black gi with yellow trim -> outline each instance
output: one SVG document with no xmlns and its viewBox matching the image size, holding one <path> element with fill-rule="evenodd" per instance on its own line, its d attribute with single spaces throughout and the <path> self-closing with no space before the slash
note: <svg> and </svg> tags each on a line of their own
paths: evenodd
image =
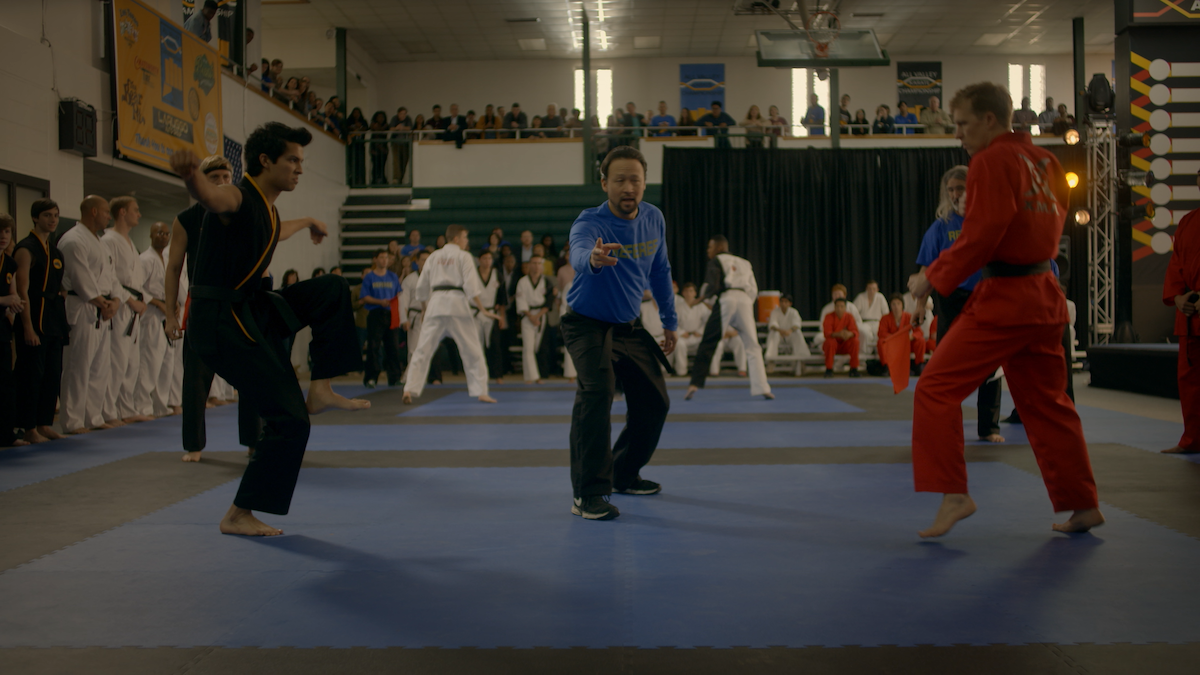
<svg viewBox="0 0 1200 675">
<path fill-rule="evenodd" d="M 26 429 L 42 426 L 52 426 L 61 383 L 63 347 L 69 342 L 69 327 L 67 323 L 64 296 L 60 293 L 64 273 L 63 258 L 53 241 L 44 241 L 32 231 L 15 249 L 27 251 L 31 257 L 28 284 L 29 311 L 34 331 L 40 343 L 37 347 L 27 344 L 23 332 L 23 324 L 17 323 L 15 380 L 21 388 L 16 403 L 16 426 Z"/>
<path fill-rule="evenodd" d="M 312 326 L 312 379 L 328 379 L 361 367 L 347 281 L 338 275 L 324 275 L 271 293 L 260 289 L 261 277 L 269 265 L 280 235 L 279 216 L 249 175 L 241 183 L 242 205 L 236 213 L 220 215 L 209 213 L 204 220 L 194 271 L 188 326 L 192 347 L 204 363 L 238 390 L 240 397 L 255 407 L 265 424 L 233 503 L 240 508 L 278 514 L 287 514 L 311 428 L 304 397 L 281 340 L 304 326 Z"/>
</svg>

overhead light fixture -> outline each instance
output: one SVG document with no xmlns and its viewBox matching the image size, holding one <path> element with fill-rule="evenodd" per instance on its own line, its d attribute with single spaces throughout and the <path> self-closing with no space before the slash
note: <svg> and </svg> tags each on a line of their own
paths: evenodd
<svg viewBox="0 0 1200 675">
<path fill-rule="evenodd" d="M 1118 144 L 1122 147 L 1149 147 L 1151 143 L 1151 136 L 1149 133 L 1135 132 L 1129 132 L 1118 137 Z"/>
<path fill-rule="evenodd" d="M 1067 145 L 1072 146 L 1078 144 L 1080 140 L 1080 134 L 1078 130 L 1074 129 L 1069 129 L 1064 134 L 1063 138 Z"/>
<path fill-rule="evenodd" d="M 1091 214 L 1086 208 L 1080 208 L 1075 211 L 1074 216 L 1074 220 L 1077 225 L 1084 226 L 1088 225 L 1091 220 Z"/>
<path fill-rule="evenodd" d="M 854 18 L 882 18 L 885 14 L 882 12 L 854 12 L 850 15 Z"/>
<path fill-rule="evenodd" d="M 540 22 L 540 17 L 523 17 L 521 18 L 506 18 L 504 22 L 511 23 L 536 23 Z"/>
<path fill-rule="evenodd" d="M 1068 172 L 1064 175 L 1069 188 L 1073 189 L 1078 186 L 1080 180 L 1078 175 L 1074 172 Z"/>
<path fill-rule="evenodd" d="M 597 30 L 596 37 L 600 50 L 608 50 L 611 45 L 607 31 L 601 30 Z"/>
<path fill-rule="evenodd" d="M 661 36 L 644 36 L 642 37 L 634 37 L 634 49 L 656 49 L 661 47 Z"/>
<path fill-rule="evenodd" d="M 533 38 L 531 39 L 518 39 L 517 41 L 520 48 L 524 51 L 547 51 L 547 46 L 544 38 Z"/>
<path fill-rule="evenodd" d="M 1118 172 L 1122 185 L 1129 187 L 1145 187 L 1148 183 L 1148 175 L 1146 171 L 1134 170 L 1122 170 Z"/>
<path fill-rule="evenodd" d="M 981 35 L 974 43 L 975 46 L 997 46 L 1007 40 L 1010 34 L 1008 33 L 991 33 Z"/>
</svg>

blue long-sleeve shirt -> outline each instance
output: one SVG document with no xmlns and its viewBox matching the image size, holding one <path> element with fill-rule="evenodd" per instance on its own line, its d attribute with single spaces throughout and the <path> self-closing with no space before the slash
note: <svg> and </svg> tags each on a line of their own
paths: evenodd
<svg viewBox="0 0 1200 675">
<path fill-rule="evenodd" d="M 612 214 L 607 201 L 597 207 L 581 211 L 570 231 L 570 259 L 576 275 L 566 301 L 572 310 L 585 316 L 612 323 L 631 322 L 639 317 L 644 289 L 649 288 L 657 304 L 664 330 L 677 331 L 677 320 L 665 234 L 665 221 L 659 208 L 645 202 L 639 204 L 639 215 L 633 220 L 625 220 Z M 619 260 L 615 266 L 593 268 L 589 259 L 599 237 L 605 243 L 618 243 L 623 246 L 612 253 Z"/>
</svg>

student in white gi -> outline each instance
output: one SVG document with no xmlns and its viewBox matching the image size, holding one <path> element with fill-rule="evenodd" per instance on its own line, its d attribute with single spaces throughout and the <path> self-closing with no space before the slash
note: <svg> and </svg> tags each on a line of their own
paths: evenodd
<svg viewBox="0 0 1200 675">
<path fill-rule="evenodd" d="M 101 239 L 110 252 L 117 280 L 128 296 L 114 317 L 111 338 L 111 378 L 108 382 L 107 400 L 116 406 L 116 416 L 126 423 L 151 421 L 153 417 L 141 412 L 135 402 L 141 359 L 141 319 L 146 310 L 142 268 L 138 252 L 129 233 L 139 223 L 141 214 L 137 200 L 128 196 L 113 198 L 110 204 L 113 225 L 105 231 Z"/>
<path fill-rule="evenodd" d="M 707 305 L 698 301 L 695 283 L 687 282 L 675 299 L 675 306 L 678 319 L 678 327 L 676 348 L 670 357 L 677 375 L 685 375 L 690 372 L 688 365 L 689 349 L 693 354 L 699 345 L 711 311 Z"/>
<path fill-rule="evenodd" d="M 860 324 L 860 351 L 865 353 L 874 350 L 877 339 L 879 321 L 890 312 L 886 298 L 879 292 L 878 282 L 872 280 L 867 282 L 865 291 L 856 296 L 853 303 L 861 319 Z"/>
<path fill-rule="evenodd" d="M 651 290 L 648 288 L 643 291 L 640 312 L 640 319 L 642 326 L 654 339 L 655 343 L 661 343 L 665 335 L 664 325 L 659 314 L 659 309 L 657 303 L 653 297 Z M 666 372 L 665 366 L 663 367 L 664 374 Z"/>
<path fill-rule="evenodd" d="M 93 195 L 84 199 L 80 206 L 81 217 L 78 223 L 60 238 L 58 245 L 63 257 L 64 269 L 63 289 L 69 294 L 66 300 L 67 321 L 70 326 L 69 343 L 63 354 L 63 374 L 60 398 L 60 425 L 69 434 L 85 433 L 92 427 L 105 429 L 122 425 L 118 419 L 105 420 L 104 405 L 108 382 L 111 377 L 110 324 L 127 295 L 116 281 L 109 250 L 98 238 L 111 217 L 107 200 Z"/>
<path fill-rule="evenodd" d="M 416 254 L 416 268 L 401 280 L 401 291 L 398 302 L 401 320 L 401 329 L 407 332 L 408 366 L 405 370 L 405 375 L 402 381 L 407 383 L 412 361 L 420 338 L 423 321 L 422 304 L 417 300 L 416 291 L 422 274 L 427 261 L 432 252 L 428 249 L 423 249 Z"/>
<path fill-rule="evenodd" d="M 574 283 L 575 271 L 572 265 L 566 264 L 561 267 L 557 273 L 558 289 L 558 301 L 560 305 L 560 316 L 564 315 L 570 311 L 570 307 L 567 301 L 567 296 Z M 563 376 L 570 382 L 574 382 L 577 376 L 577 372 L 572 359 L 568 350 L 564 349 Z"/>
<path fill-rule="evenodd" d="M 837 299 L 846 299 L 847 291 L 846 286 L 840 284 L 834 284 L 831 288 L 831 301 L 822 308 L 818 320 L 823 322 L 826 315 L 834 312 L 834 304 Z M 864 333 L 864 323 L 857 306 L 852 303 L 847 302 L 846 308 L 846 312 L 852 315 L 855 319 L 856 325 L 859 331 L 860 347 L 860 352 L 865 352 L 861 345 Z M 814 338 L 813 347 L 817 348 L 821 348 L 825 339 L 823 333 L 820 330 Z"/>
<path fill-rule="evenodd" d="M 518 281 L 516 291 L 516 301 L 517 313 L 521 317 L 522 361 L 524 378 L 527 384 L 542 383 L 541 375 L 537 363 L 537 354 L 546 328 L 547 320 L 546 315 L 551 308 L 547 300 L 550 291 L 549 285 L 543 274 L 543 258 L 534 256 L 529 259 L 528 274 Z"/>
<path fill-rule="evenodd" d="M 773 309 L 769 318 L 768 327 L 768 335 L 766 351 L 768 361 L 779 356 L 779 347 L 781 342 L 790 345 L 792 355 L 797 358 L 795 366 L 795 375 L 801 375 L 803 371 L 803 364 L 800 359 L 811 356 L 811 352 L 806 341 L 801 333 L 802 323 L 799 313 L 793 306 L 791 295 L 784 294 L 780 298 L 779 306 Z"/>
<path fill-rule="evenodd" d="M 460 225 L 450 225 L 446 232 L 446 244 L 427 258 L 416 291 L 416 299 L 425 306 L 420 339 L 409 368 L 409 376 L 404 386 L 403 403 L 409 404 L 422 393 L 431 360 L 443 338 L 448 337 L 455 341 L 461 356 L 467 380 L 469 395 L 485 403 L 496 403 L 488 394 L 488 371 L 478 331 L 470 305 L 474 305 L 479 314 L 488 316 L 494 320 L 499 318 L 484 306 L 480 297 L 483 287 L 470 252 L 468 231 Z"/>
<path fill-rule="evenodd" d="M 497 384 L 503 384 L 503 361 L 501 332 L 507 328 L 504 306 L 508 303 L 499 270 L 494 267 L 494 255 L 490 250 L 484 250 L 479 256 L 478 274 L 482 285 L 480 300 L 484 308 L 495 314 L 495 318 L 484 313 L 473 310 L 475 322 L 478 329 L 488 368 L 489 377 L 495 379 Z"/>
<path fill-rule="evenodd" d="M 134 399 L 139 414 L 159 417 L 168 415 L 172 412 L 168 400 L 174 373 L 175 360 L 173 354 L 167 353 L 170 343 L 165 332 L 165 321 L 167 310 L 165 299 L 165 267 L 166 259 L 163 252 L 170 240 L 170 224 L 157 222 L 151 226 L 150 235 L 151 246 L 141 254 L 139 260 L 143 277 L 143 288 L 148 307 L 139 322 L 140 338 L 138 381 Z"/>
</svg>

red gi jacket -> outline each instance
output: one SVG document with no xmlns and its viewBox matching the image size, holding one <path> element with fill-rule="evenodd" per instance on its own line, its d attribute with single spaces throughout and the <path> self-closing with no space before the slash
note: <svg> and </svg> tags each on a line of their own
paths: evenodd
<svg viewBox="0 0 1200 675">
<path fill-rule="evenodd" d="M 966 188 L 966 210 L 962 231 L 956 244 L 943 252 L 926 270 L 926 277 L 938 292 L 947 295 L 977 270 L 993 261 L 1019 265 L 1031 265 L 1056 258 L 1065 219 L 1068 189 L 1063 169 L 1053 154 L 1032 144 L 1029 133 L 1013 132 L 998 137 L 971 159 Z M 1023 325 L 1066 324 L 1069 318 L 1064 296 L 1053 273 L 1049 271 L 1042 274 L 1020 277 L 995 277 L 983 279 L 976 287 L 964 312 L 981 307 L 987 310 L 977 310 L 983 323 L 1002 326 Z"/>
<path fill-rule="evenodd" d="M 878 340 L 881 343 L 892 334 L 900 332 L 907 332 L 908 328 L 913 328 L 913 333 L 912 337 L 919 337 L 923 335 L 920 329 L 911 325 L 911 315 L 905 311 L 901 316 L 899 325 L 897 326 L 894 316 L 890 313 L 886 314 L 880 321 L 879 326 L 877 330 Z"/>
<path fill-rule="evenodd" d="M 825 316 L 823 323 L 823 332 L 826 339 L 836 339 L 831 337 L 833 332 L 839 332 L 843 330 L 848 330 L 853 333 L 856 339 L 858 336 L 858 328 L 853 316 L 847 311 L 839 321 L 834 311 Z"/>
<path fill-rule="evenodd" d="M 1174 237 L 1174 249 L 1170 259 L 1164 282 L 1163 297 L 1164 304 L 1174 306 L 1176 296 L 1193 291 L 1200 292 L 1200 210 L 1193 210 L 1179 222 Z M 1200 336 L 1200 313 L 1194 314 L 1189 318 L 1176 309 L 1174 333 L 1177 336 Z"/>
</svg>

